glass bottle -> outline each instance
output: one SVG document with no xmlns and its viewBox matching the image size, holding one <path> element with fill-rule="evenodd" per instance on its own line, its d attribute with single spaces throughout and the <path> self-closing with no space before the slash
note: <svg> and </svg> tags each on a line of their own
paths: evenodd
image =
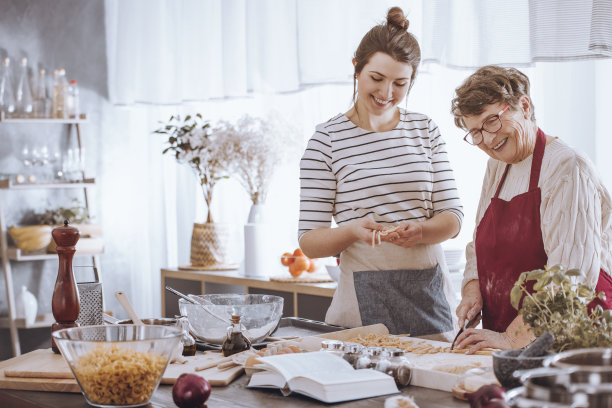
<svg viewBox="0 0 612 408">
<path fill-rule="evenodd" d="M 17 84 L 15 99 L 15 112 L 18 117 L 31 117 L 33 110 L 33 104 L 32 93 L 27 68 L 27 58 L 23 57 L 20 61 L 20 71 Z"/>
<path fill-rule="evenodd" d="M 3 59 L 2 66 L 2 70 L 0 74 L 0 112 L 4 112 L 5 116 L 13 116 L 15 109 L 15 102 L 13 86 L 11 79 L 10 70 L 10 59 L 7 57 Z"/>
<path fill-rule="evenodd" d="M 361 352 L 355 363 L 355 368 L 358 369 L 365 369 L 370 368 L 372 360 L 371 359 L 371 352 L 369 348 L 364 347 Z"/>
<path fill-rule="evenodd" d="M 47 78 L 45 69 L 40 69 L 37 80 L 33 95 L 34 97 L 33 107 L 34 111 L 34 116 L 38 118 L 47 118 L 51 116 L 52 101 L 47 85 Z"/>
<path fill-rule="evenodd" d="M 66 108 L 65 101 L 67 92 L 68 84 L 65 71 L 63 68 L 54 71 L 53 90 L 53 105 L 52 116 L 55 118 L 66 118 Z"/>
<path fill-rule="evenodd" d="M 181 341 L 183 345 L 183 356 L 194 356 L 196 353 L 196 341 L 189 332 L 189 326 L 188 319 L 182 315 L 180 318 L 178 316 L 177 327 L 183 331 L 183 335 L 182 336 Z"/>
<path fill-rule="evenodd" d="M 66 112 L 68 118 L 79 118 L 79 90 L 77 81 L 73 79 L 70 82 L 68 86 L 67 91 L 65 102 L 65 106 Z"/>
<path fill-rule="evenodd" d="M 222 352 L 225 357 L 247 350 L 251 348 L 251 343 L 247 337 L 242 333 L 242 328 L 240 322 L 240 315 L 232 315 L 232 326 L 228 327 L 227 335 L 225 340 L 222 346 Z"/>
</svg>

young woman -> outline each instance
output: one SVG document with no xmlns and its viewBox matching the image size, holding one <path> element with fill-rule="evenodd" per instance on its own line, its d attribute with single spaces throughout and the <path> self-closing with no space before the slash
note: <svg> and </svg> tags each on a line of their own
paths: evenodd
<svg viewBox="0 0 612 408">
<path fill-rule="evenodd" d="M 301 204 L 299 230 L 300 247 L 309 257 L 325 257 L 340 254 L 341 272 L 336 293 L 326 316 L 326 322 L 347 327 L 384 323 L 391 333 L 452 340 L 453 319 L 450 305 L 454 302 L 442 249 L 439 243 L 457 235 L 460 229 L 463 215 L 456 186 L 446 153 L 445 144 L 435 123 L 425 115 L 398 108 L 413 85 L 420 60 L 420 48 L 414 36 L 407 31 L 409 23 L 400 8 L 394 7 L 388 11 L 386 23 L 373 27 L 363 38 L 354 55 L 354 104 L 349 111 L 317 126 L 301 160 Z M 332 216 L 338 226 L 331 229 Z"/>
</svg>

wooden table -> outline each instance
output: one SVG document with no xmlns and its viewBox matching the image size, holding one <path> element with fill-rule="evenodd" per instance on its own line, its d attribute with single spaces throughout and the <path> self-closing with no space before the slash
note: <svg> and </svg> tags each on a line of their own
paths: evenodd
<svg viewBox="0 0 612 408">
<path fill-rule="evenodd" d="M 173 316 L 179 313 L 176 302 L 178 298 L 165 290 L 165 286 L 169 285 L 184 293 L 219 293 L 219 285 L 226 285 L 232 289 L 227 292 L 238 293 L 236 286 L 244 293 L 260 294 L 262 293 L 281 296 L 285 299 L 283 315 L 288 316 L 301 317 L 309 319 L 323 321 L 325 317 L 325 313 L 335 292 L 337 286 L 335 282 L 321 283 L 295 283 L 270 281 L 269 277 L 246 277 L 242 270 L 216 271 L 198 271 L 164 268 L 161 272 L 161 290 L 162 316 Z"/>
<path fill-rule="evenodd" d="M 258 407 L 285 408 L 295 408 L 339 406 L 349 408 L 370 408 L 383 407 L 386 396 L 328 405 L 309 398 L 294 394 L 288 397 L 283 397 L 278 390 L 260 389 L 246 389 L 247 377 L 243 375 L 227 387 L 214 387 L 210 398 L 207 402 L 207 408 L 254 408 Z M 0 406 L 14 408 L 85 408 L 89 406 L 81 394 L 22 391 L 0 390 Z M 402 389 L 402 393 L 413 396 L 420 408 L 468 408 L 468 403 L 453 398 L 451 393 L 419 387 L 410 386 Z M 171 394 L 172 387 L 165 385 L 159 387 L 155 393 L 148 407 L 170 408 L 175 407 Z"/>
</svg>

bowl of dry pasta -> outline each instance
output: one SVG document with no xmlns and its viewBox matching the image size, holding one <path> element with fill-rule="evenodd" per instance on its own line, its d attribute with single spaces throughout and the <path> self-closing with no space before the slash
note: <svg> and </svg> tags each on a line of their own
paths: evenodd
<svg viewBox="0 0 612 408">
<path fill-rule="evenodd" d="M 53 332 L 52 336 L 63 357 L 68 363 L 88 403 L 98 407 L 134 407 L 146 405 L 157 388 L 173 351 L 180 340 L 182 331 L 174 327 L 145 325 L 129 325 L 112 325 L 88 326 L 64 329 Z"/>
</svg>

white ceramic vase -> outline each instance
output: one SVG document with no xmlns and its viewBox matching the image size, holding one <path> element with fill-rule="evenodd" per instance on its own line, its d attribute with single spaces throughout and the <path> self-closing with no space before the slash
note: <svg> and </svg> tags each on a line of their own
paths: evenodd
<svg viewBox="0 0 612 408">
<path fill-rule="evenodd" d="M 15 300 L 16 306 L 16 318 L 25 318 L 26 325 L 30 325 L 34 323 L 36 319 L 38 308 L 38 303 L 36 297 L 32 293 L 27 290 L 26 286 L 22 286 L 20 291 L 17 295 Z"/>
<path fill-rule="evenodd" d="M 269 225 L 264 221 L 265 217 L 265 210 L 263 204 L 253 204 L 250 210 L 247 222 L 244 227 L 244 249 L 245 253 L 244 260 L 244 268 L 245 276 L 251 276 L 255 277 L 262 276 L 267 276 L 269 271 L 271 255 L 269 252 L 267 242 L 269 229 Z"/>
</svg>

